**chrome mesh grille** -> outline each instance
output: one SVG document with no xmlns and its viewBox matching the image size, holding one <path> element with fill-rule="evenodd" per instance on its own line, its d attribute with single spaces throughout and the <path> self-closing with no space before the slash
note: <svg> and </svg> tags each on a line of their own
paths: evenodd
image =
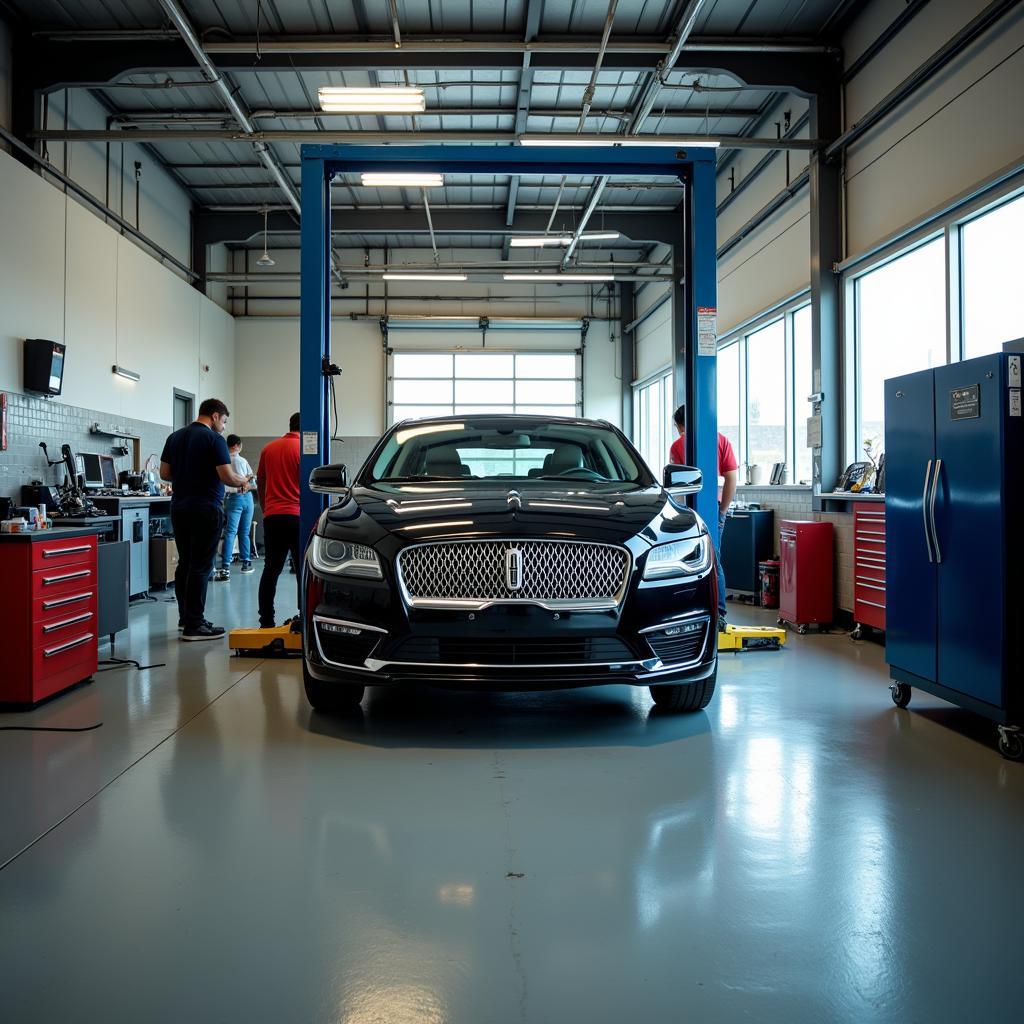
<svg viewBox="0 0 1024 1024">
<path fill-rule="evenodd" d="M 403 550 L 398 559 L 406 594 L 413 600 L 588 601 L 617 601 L 624 590 L 629 563 L 628 551 L 611 545 L 554 541 L 495 540 L 491 541 L 426 544 Z M 514 548 L 522 553 L 520 584 L 515 590 L 508 586 L 506 554 Z"/>
</svg>

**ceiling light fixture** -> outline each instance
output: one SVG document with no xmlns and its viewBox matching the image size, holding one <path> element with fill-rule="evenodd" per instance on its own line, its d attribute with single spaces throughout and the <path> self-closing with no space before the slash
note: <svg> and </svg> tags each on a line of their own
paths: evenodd
<svg viewBox="0 0 1024 1024">
<path fill-rule="evenodd" d="M 275 266 L 275 260 L 269 255 L 268 248 L 268 221 L 269 209 L 266 205 L 263 207 L 264 225 L 264 245 L 262 253 L 256 262 L 257 266 L 265 268 Z"/>
<path fill-rule="evenodd" d="M 543 135 L 541 136 L 523 136 L 518 140 L 521 146 L 557 146 L 592 147 L 621 146 L 625 147 L 648 146 L 679 148 L 720 148 L 720 140 L 699 136 L 672 137 L 656 136 L 627 137 L 610 135 L 603 136 L 555 135 Z"/>
<path fill-rule="evenodd" d="M 510 240 L 510 246 L 518 248 L 531 248 L 547 246 L 562 246 L 567 247 L 572 241 L 572 235 L 556 235 L 554 236 L 513 236 Z M 603 240 L 617 240 L 621 235 L 617 232 L 583 232 L 579 238 L 584 241 Z"/>
<path fill-rule="evenodd" d="M 423 89 L 415 87 L 349 87 L 321 86 L 318 90 L 318 97 L 321 109 L 328 113 L 423 113 L 426 107 Z"/>
<path fill-rule="evenodd" d="M 112 366 L 112 373 L 126 379 L 135 382 L 141 381 L 141 374 L 116 364 Z"/>
<path fill-rule="evenodd" d="M 444 176 L 439 173 L 409 172 L 388 173 L 382 172 L 363 172 L 361 176 L 361 185 L 368 187 L 405 187 L 422 188 L 439 187 L 444 185 Z"/>
<path fill-rule="evenodd" d="M 467 275 L 463 274 L 456 274 L 404 272 L 384 272 L 381 277 L 385 280 L 426 281 L 438 281 L 461 282 L 467 281 Z"/>
<path fill-rule="evenodd" d="M 507 281 L 529 282 L 533 281 L 552 282 L 558 282 L 563 283 L 569 281 L 594 282 L 613 282 L 615 276 L 611 274 L 580 274 L 558 273 L 539 273 L 527 274 L 505 273 L 502 278 Z"/>
</svg>

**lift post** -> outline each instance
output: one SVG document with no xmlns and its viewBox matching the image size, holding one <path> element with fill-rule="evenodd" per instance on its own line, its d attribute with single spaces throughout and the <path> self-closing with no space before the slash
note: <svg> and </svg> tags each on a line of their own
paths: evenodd
<svg viewBox="0 0 1024 1024">
<path fill-rule="evenodd" d="M 705 486 L 696 499 L 696 508 L 711 530 L 717 529 L 717 403 L 715 335 L 716 327 L 715 149 L 707 148 L 676 149 L 662 146 L 579 147 L 554 145 L 541 147 L 472 145 L 373 146 L 307 144 L 301 147 L 302 173 L 300 383 L 301 454 L 301 535 L 305 543 L 324 508 L 323 498 L 308 489 L 309 473 L 319 465 L 331 461 L 328 381 L 322 374 L 323 359 L 331 360 L 331 230 L 330 181 L 338 174 L 361 172 L 436 172 L 452 174 L 601 176 L 606 175 L 677 177 L 686 188 L 682 260 L 676 263 L 682 277 L 673 280 L 676 330 L 673 351 L 676 396 L 687 404 L 687 455 L 703 472 Z M 343 352 L 333 360 L 344 366 Z"/>
</svg>

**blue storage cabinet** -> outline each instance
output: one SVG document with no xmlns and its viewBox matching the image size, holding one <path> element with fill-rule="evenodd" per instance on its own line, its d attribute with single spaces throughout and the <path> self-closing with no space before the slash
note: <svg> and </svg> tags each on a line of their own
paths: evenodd
<svg viewBox="0 0 1024 1024">
<path fill-rule="evenodd" d="M 999 353 L 891 379 L 885 384 L 888 565 L 886 591 L 887 621 L 886 654 L 893 683 L 893 701 L 905 708 L 914 686 L 999 722 L 999 746 L 1005 757 L 1024 757 L 1024 742 L 1019 727 L 1024 714 L 1021 673 L 1012 647 L 1022 635 L 1021 569 L 1024 526 L 1024 424 L 1016 382 L 1022 354 Z"/>
</svg>

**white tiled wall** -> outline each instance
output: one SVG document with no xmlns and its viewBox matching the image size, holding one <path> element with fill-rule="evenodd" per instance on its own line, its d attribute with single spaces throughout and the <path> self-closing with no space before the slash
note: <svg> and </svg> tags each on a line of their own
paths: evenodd
<svg viewBox="0 0 1024 1024">
<path fill-rule="evenodd" d="M 848 512 L 825 512 L 817 513 L 813 512 L 811 491 L 809 487 L 789 486 L 764 487 L 740 486 L 737 493 L 737 500 L 759 504 L 762 508 L 771 509 L 775 512 L 775 554 L 778 550 L 779 523 L 784 520 L 798 520 L 832 522 L 834 532 L 834 575 L 836 587 L 836 604 L 839 609 L 853 613 L 853 584 L 854 580 L 853 557 L 854 538 L 852 509 Z"/>
</svg>

